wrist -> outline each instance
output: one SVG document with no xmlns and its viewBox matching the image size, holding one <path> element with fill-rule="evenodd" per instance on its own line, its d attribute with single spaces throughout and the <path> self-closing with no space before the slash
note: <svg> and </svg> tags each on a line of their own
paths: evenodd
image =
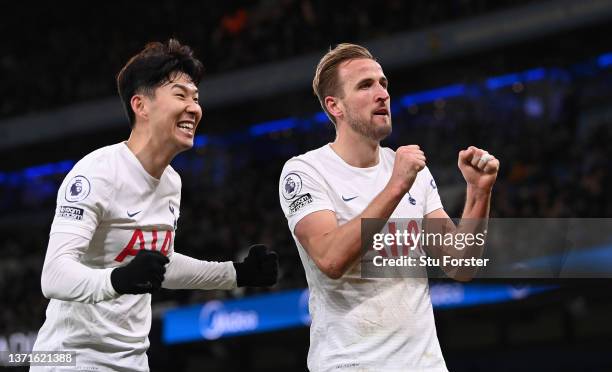
<svg viewBox="0 0 612 372">
<path fill-rule="evenodd" d="M 120 294 L 116 289 L 112 281 L 112 275 L 114 271 L 117 268 L 108 268 L 103 270 L 103 281 L 104 279 L 103 289 L 105 300 L 115 298 L 119 296 Z"/>
<path fill-rule="evenodd" d="M 237 287 L 240 287 L 245 286 L 244 279 L 244 273 L 243 271 L 244 267 L 244 263 L 242 262 L 232 262 L 233 265 L 235 270 L 236 276 L 236 283 Z"/>
<path fill-rule="evenodd" d="M 389 182 L 385 188 L 386 192 L 392 199 L 396 199 L 401 200 L 404 196 L 409 190 L 410 186 L 402 183 L 394 182 Z"/>
<path fill-rule="evenodd" d="M 466 191 L 467 195 L 477 199 L 485 199 L 489 198 L 492 192 L 492 186 L 487 188 L 478 187 L 477 185 L 469 184 L 468 182 Z"/>
<path fill-rule="evenodd" d="M 126 292 L 126 288 L 124 287 L 122 282 L 124 278 L 124 271 L 125 271 L 124 267 L 118 267 L 113 269 L 112 269 L 109 274 L 109 281 L 113 290 L 118 294 L 125 294 Z"/>
</svg>

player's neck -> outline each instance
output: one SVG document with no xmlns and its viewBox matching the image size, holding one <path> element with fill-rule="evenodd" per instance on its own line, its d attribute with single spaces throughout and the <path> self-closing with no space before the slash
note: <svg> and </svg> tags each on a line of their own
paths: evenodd
<svg viewBox="0 0 612 372">
<path fill-rule="evenodd" d="M 126 143 L 128 147 L 140 162 L 146 172 L 153 177 L 157 179 L 160 179 L 164 171 L 176 154 L 167 146 L 164 146 L 160 143 L 156 143 L 153 138 L 147 138 L 132 131 L 130 137 Z"/>
<path fill-rule="evenodd" d="M 377 165 L 379 161 L 379 151 L 380 147 L 378 142 L 365 138 L 359 134 L 352 132 L 346 132 L 342 133 L 338 133 L 336 139 L 331 145 L 332 149 L 348 164 L 354 167 L 365 168 Z"/>
</svg>

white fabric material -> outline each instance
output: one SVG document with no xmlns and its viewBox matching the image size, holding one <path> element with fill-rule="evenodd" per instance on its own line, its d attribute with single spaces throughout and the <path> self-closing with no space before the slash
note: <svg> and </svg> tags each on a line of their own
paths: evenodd
<svg viewBox="0 0 612 372">
<path fill-rule="evenodd" d="M 223 289 L 227 290 L 236 288 L 236 276 L 235 269 L 232 262 L 213 262 L 200 260 L 174 252 L 170 259 L 170 263 L 166 266 L 166 271 L 162 287 L 170 289 Z"/>
<path fill-rule="evenodd" d="M 310 334 L 311 340 L 307 367 L 312 371 L 447 371 L 437 337 L 427 279 L 361 279 L 359 264 L 354 265 L 341 279 L 333 280 L 320 271 L 294 234 L 295 225 L 303 218 L 316 211 L 327 210 L 335 212 L 338 224 L 342 225 L 359 215 L 383 189 L 390 178 L 396 152 L 387 148 L 380 148 L 379 163 L 371 168 L 353 168 L 342 160 L 328 144 L 320 148 L 286 161 L 281 175 L 279 191 L 280 204 L 286 216 L 304 267 L 310 291 L 309 309 L 312 319 Z M 420 218 L 442 206 L 433 177 L 426 167 L 418 174 L 409 194 L 405 195 L 391 217 L 396 218 Z M 414 205 L 409 201 L 414 198 Z"/>
<path fill-rule="evenodd" d="M 100 269 L 91 268 L 79 262 L 79 257 L 85 253 L 89 245 L 89 240 L 81 236 L 67 233 L 53 233 L 50 237 L 41 278 L 41 287 L 45 298 L 67 301 L 75 301 L 89 303 L 112 300 L 120 295 L 114 291 L 109 277 L 114 268 Z"/>
<path fill-rule="evenodd" d="M 168 165 L 159 180 L 149 175 L 124 142 L 96 150 L 80 160 L 68 174 L 58 191 L 56 213 L 52 226 L 41 282 L 44 295 L 51 299 L 46 312 L 46 320 L 39 332 L 33 350 L 58 351 L 73 350 L 77 352 L 77 369 L 101 371 L 149 371 L 146 351 L 149 345 L 148 335 L 151 324 L 151 295 L 117 295 L 110 282 L 110 274 L 113 269 L 127 264 L 140 249 L 157 250 L 170 259 L 163 286 L 167 288 L 229 289 L 236 287 L 236 274 L 231 262 L 223 263 L 205 262 L 174 253 L 174 240 L 176 224 L 179 217 L 181 180 L 178 174 Z M 49 369 L 31 367 L 32 371 Z"/>
</svg>

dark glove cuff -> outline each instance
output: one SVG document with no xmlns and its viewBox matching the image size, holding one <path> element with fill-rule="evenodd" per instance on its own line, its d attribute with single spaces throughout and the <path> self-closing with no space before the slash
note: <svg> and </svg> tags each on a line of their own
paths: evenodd
<svg viewBox="0 0 612 372">
<path fill-rule="evenodd" d="M 240 287 L 247 286 L 249 282 L 249 279 L 245 278 L 250 276 L 245 269 L 244 265 L 246 264 L 242 263 L 233 262 L 234 267 L 236 272 L 236 278 L 237 286 Z"/>
<path fill-rule="evenodd" d="M 125 281 L 123 279 L 122 281 L 123 274 L 122 276 L 123 272 L 124 271 L 122 267 L 119 267 L 112 270 L 110 278 L 111 282 L 112 285 L 115 291 L 120 294 L 124 294 L 128 292 L 128 288 L 126 288 L 120 284 Z"/>
</svg>

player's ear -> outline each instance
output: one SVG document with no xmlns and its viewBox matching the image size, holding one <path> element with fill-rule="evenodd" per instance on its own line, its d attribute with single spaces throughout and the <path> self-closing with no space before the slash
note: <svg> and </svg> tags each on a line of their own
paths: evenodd
<svg viewBox="0 0 612 372">
<path fill-rule="evenodd" d="M 333 116 L 337 118 L 343 116 L 343 113 L 344 109 L 342 105 L 342 104 L 338 98 L 331 96 L 326 96 L 324 102 L 326 107 L 329 113 Z"/>
<path fill-rule="evenodd" d="M 142 94 L 136 94 L 131 98 L 130 103 L 131 107 L 135 115 L 135 118 L 139 118 L 147 119 L 148 117 L 147 109 L 146 105 L 145 98 Z"/>
</svg>

